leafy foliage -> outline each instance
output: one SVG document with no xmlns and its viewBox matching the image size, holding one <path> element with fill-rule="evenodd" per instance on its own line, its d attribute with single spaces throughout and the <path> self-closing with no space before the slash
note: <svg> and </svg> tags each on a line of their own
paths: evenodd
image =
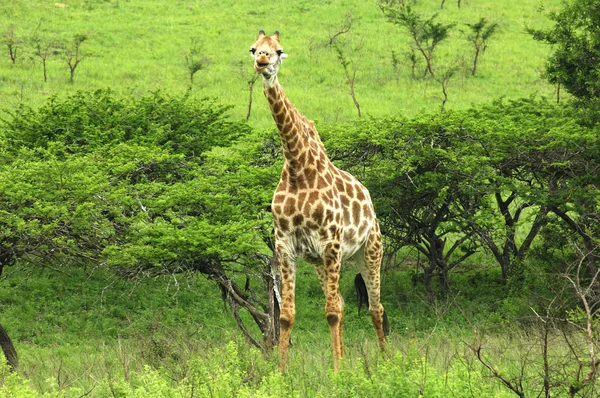
<svg viewBox="0 0 600 398">
<path fill-rule="evenodd" d="M 577 111 L 571 107 L 555 106 L 539 100 L 522 100 L 505 103 L 500 101 L 466 111 L 423 115 L 410 120 L 402 119 L 374 120 L 358 123 L 348 128 L 338 128 L 327 142 L 334 157 L 361 177 L 370 189 L 386 236 L 395 250 L 402 245 L 414 245 L 427 259 L 428 264 L 422 266 L 426 276 L 440 275 L 444 287 L 447 271 L 462 262 L 480 248 L 489 250 L 500 266 L 505 278 L 522 275 L 522 262 L 539 232 L 550 220 L 547 213 L 554 212 L 566 222 L 562 227 L 589 232 L 600 199 L 596 187 L 598 161 L 595 153 L 598 143 L 597 131 L 577 122 Z M 574 209 L 576 214 L 587 214 L 584 225 L 572 220 L 567 209 Z M 593 250 L 591 234 L 582 234 L 581 238 L 590 242 L 588 250 Z"/>
<path fill-rule="evenodd" d="M 535 39 L 552 45 L 554 50 L 547 63 L 546 76 L 551 83 L 563 85 L 570 94 L 580 99 L 598 99 L 600 95 L 600 77 L 597 71 L 597 66 L 600 61 L 600 6 L 595 0 L 571 0 L 564 3 L 564 7 L 559 11 L 549 13 L 549 17 L 555 25 L 548 29 L 528 29 Z"/>
<path fill-rule="evenodd" d="M 247 125 L 227 120 L 226 109 L 209 100 L 194 100 L 189 93 L 173 98 L 158 92 L 140 99 L 118 96 L 108 90 L 91 93 L 80 93 L 62 100 L 55 98 L 39 109 L 21 108 L 2 127 L 7 140 L 7 159 L 0 169 L 0 208 L 1 220 L 0 257 L 2 267 L 18 258 L 41 264 L 50 262 L 86 266 L 90 263 L 105 264 L 127 277 L 196 271 L 214 277 L 225 297 L 234 291 L 247 307 L 254 300 L 240 289 L 227 273 L 255 275 L 261 284 L 265 258 L 258 254 L 270 252 L 266 234 L 269 217 L 265 215 L 278 171 L 269 141 L 273 138 L 251 133 Z M 234 140 L 241 137 L 245 139 L 234 145 Z"/>
<path fill-rule="evenodd" d="M 426 63 L 426 68 L 424 73 L 434 77 L 432 65 L 435 50 L 441 42 L 448 38 L 450 32 L 455 24 L 441 22 L 437 20 L 437 13 L 428 18 L 422 16 L 412 7 L 403 1 L 398 2 L 393 0 L 379 1 L 379 6 L 384 14 L 391 23 L 398 25 L 406 29 L 411 37 L 416 48 L 423 57 Z"/>
</svg>

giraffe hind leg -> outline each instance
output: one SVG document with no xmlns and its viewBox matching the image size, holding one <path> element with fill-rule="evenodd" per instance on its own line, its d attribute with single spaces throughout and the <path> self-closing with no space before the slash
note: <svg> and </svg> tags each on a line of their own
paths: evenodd
<svg viewBox="0 0 600 398">
<path fill-rule="evenodd" d="M 358 273 L 355 278 L 354 282 L 358 300 L 358 308 L 359 314 L 363 305 L 369 305 L 369 297 L 364 279 L 361 273 Z M 383 311 L 383 319 L 382 323 L 384 335 L 388 336 L 390 332 L 390 328 L 388 318 L 385 309 Z"/>
<path fill-rule="evenodd" d="M 389 324 L 386 312 L 380 301 L 380 272 L 382 257 L 382 248 L 381 237 L 378 228 L 370 234 L 364 249 L 363 256 L 358 262 L 361 277 L 355 277 L 355 287 L 357 287 L 357 293 L 362 294 L 362 297 L 359 302 L 360 306 L 364 302 L 368 302 L 370 314 L 374 325 L 381 349 L 385 349 L 385 337 L 389 332 Z"/>
</svg>

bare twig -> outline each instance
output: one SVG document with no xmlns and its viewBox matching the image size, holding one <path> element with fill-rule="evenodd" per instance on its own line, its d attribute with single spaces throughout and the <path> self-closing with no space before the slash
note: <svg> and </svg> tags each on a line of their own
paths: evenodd
<svg viewBox="0 0 600 398">
<path fill-rule="evenodd" d="M 330 28 L 329 33 L 329 41 L 327 45 L 331 46 L 335 45 L 338 38 L 343 35 L 350 32 L 354 23 L 361 18 L 354 18 L 351 12 L 347 12 L 344 22 L 338 27 L 334 30 L 334 34 Z"/>
<path fill-rule="evenodd" d="M 517 384 L 516 384 L 504 376 L 496 369 L 491 365 L 484 360 L 482 353 L 482 348 L 480 344 L 476 346 L 470 346 L 470 348 L 476 356 L 480 363 L 484 365 L 492 374 L 496 378 L 502 382 L 505 386 L 516 394 L 520 397 L 524 398 L 525 396 L 522 385 L 520 379 Z"/>
</svg>

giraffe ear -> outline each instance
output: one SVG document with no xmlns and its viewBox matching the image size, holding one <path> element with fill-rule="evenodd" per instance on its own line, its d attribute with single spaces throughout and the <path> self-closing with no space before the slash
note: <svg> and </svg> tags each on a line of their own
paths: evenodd
<svg viewBox="0 0 600 398">
<path fill-rule="evenodd" d="M 280 40 L 279 35 L 279 31 L 276 30 L 271 37 L 277 41 L 278 43 Z"/>
<path fill-rule="evenodd" d="M 265 36 L 266 35 L 264 30 L 261 29 L 258 34 L 258 36 L 257 40 Z"/>
<path fill-rule="evenodd" d="M 277 54 L 279 58 L 279 62 L 281 63 L 282 61 L 288 57 L 288 54 L 283 52 L 283 48 L 282 50 L 281 48 L 277 50 Z"/>
</svg>

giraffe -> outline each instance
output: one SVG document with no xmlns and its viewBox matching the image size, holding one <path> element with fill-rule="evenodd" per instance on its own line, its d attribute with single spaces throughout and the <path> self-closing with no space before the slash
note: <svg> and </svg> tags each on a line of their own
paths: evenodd
<svg viewBox="0 0 600 398">
<path fill-rule="evenodd" d="M 254 70 L 263 76 L 264 92 L 280 135 L 284 158 L 284 164 L 279 182 L 273 197 L 271 208 L 274 221 L 275 245 L 276 255 L 281 267 L 282 282 L 279 353 L 281 370 L 285 373 L 291 331 L 295 320 L 295 296 L 296 258 L 301 257 L 313 264 L 326 299 L 325 311 L 331 334 L 334 371 L 339 370 L 339 360 L 344 354 L 342 331 L 344 303 L 339 289 L 341 261 L 353 260 L 357 264 L 361 279 L 357 274 L 357 278 L 367 290 L 369 309 L 381 349 L 384 349 L 387 330 L 387 317 L 380 302 L 380 266 L 382 258 L 382 244 L 380 230 L 368 190 L 352 175 L 336 167 L 328 158 L 323 144 L 313 123 L 297 111 L 285 94 L 276 76 L 282 60 L 287 57 L 280 44 L 279 31 L 268 37 L 262 29 L 250 50 L 254 63 Z"/>
</svg>

